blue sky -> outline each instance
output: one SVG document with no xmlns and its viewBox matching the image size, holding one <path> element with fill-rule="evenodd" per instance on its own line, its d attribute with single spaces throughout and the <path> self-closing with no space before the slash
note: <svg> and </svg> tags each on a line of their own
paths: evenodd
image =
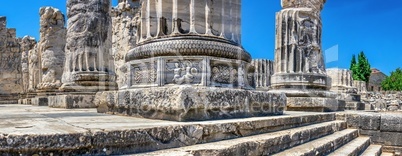
<svg viewBox="0 0 402 156">
<path fill-rule="evenodd" d="M 392 71 L 402 66 L 402 0 L 328 0 L 322 13 L 323 23 L 323 50 L 326 50 L 327 67 L 349 68 L 350 60 L 352 54 L 357 54 L 361 51 L 364 51 L 372 66 L 379 69 L 388 75 Z M 281 9 L 280 4 L 280 0 L 242 0 L 242 42 L 245 49 L 252 54 L 253 58 L 261 58 L 274 59 L 275 26 L 275 14 Z M 42 6 L 52 6 L 60 9 L 64 13 L 66 13 L 65 0 L 45 0 L 23 1 L 1 0 L 0 12 L 0 16 L 7 16 L 8 24 L 8 28 L 17 28 L 17 36 L 21 37 L 29 35 L 39 39 L 39 8 Z M 114 4 L 118 0 L 113 0 Z"/>
</svg>

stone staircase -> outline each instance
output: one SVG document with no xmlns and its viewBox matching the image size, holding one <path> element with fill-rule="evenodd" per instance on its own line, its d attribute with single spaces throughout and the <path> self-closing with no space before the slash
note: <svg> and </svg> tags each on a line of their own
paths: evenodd
<svg viewBox="0 0 402 156">
<path fill-rule="evenodd" d="M 346 155 L 351 156 L 359 155 L 368 156 L 376 156 L 392 154 L 390 153 L 382 153 L 382 145 L 372 145 L 369 137 L 359 135 L 359 131 L 356 129 L 347 129 L 347 124 L 343 121 L 328 118 L 328 120 L 321 120 L 317 122 L 294 127 L 294 126 L 289 127 L 285 125 L 273 132 L 262 132 L 259 134 L 248 136 L 241 136 L 227 140 L 218 140 L 214 142 L 210 142 L 177 148 L 159 150 L 151 152 L 135 154 L 136 155 L 159 155 L 184 156 L 193 155 L 198 156 L 202 155 L 209 156 L 215 155 L 224 156 L 242 156 L 247 155 L 251 156 L 264 155 L 291 156 L 306 155 L 306 156 L 319 155 L 342 156 Z"/>
<path fill-rule="evenodd" d="M 372 145 L 369 137 L 361 136 L 358 129 L 348 129 L 348 124 L 342 120 L 336 120 L 339 116 L 334 113 L 296 112 L 287 111 L 284 115 L 249 118 L 188 122 L 179 122 L 97 114 L 90 110 L 61 110 L 44 107 L 25 106 L 21 105 L 13 106 L 1 106 L 0 118 L 9 117 L 0 128 L 0 155 L 121 155 L 125 154 L 148 155 L 170 155 L 175 156 L 186 155 L 207 156 L 280 155 L 364 155 L 372 156 L 383 155 L 394 155 L 390 153 L 381 153 L 387 146 Z M 16 118 L 9 118 L 15 116 Z"/>
</svg>

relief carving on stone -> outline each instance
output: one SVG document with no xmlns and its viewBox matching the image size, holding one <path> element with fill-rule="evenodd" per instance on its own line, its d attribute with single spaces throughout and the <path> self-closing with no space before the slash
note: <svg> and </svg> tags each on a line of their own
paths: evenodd
<svg viewBox="0 0 402 156">
<path fill-rule="evenodd" d="M 211 79 L 213 82 L 225 84 L 233 84 L 238 82 L 238 76 L 239 72 L 238 73 L 237 67 L 235 67 L 227 65 L 216 65 L 212 67 L 212 72 Z M 244 71 L 240 71 L 241 72 L 239 73 L 244 75 Z"/>
<path fill-rule="evenodd" d="M 195 77 L 198 75 L 199 71 L 193 64 L 193 63 L 189 61 L 186 61 L 182 63 L 178 62 L 174 63 L 174 68 L 169 70 L 172 71 L 173 71 L 174 75 L 172 80 L 173 82 L 174 83 L 179 85 L 184 84 L 190 84 L 193 82 L 194 82 Z"/>
<path fill-rule="evenodd" d="M 83 81 L 74 78 L 76 74 L 81 74 L 86 76 L 79 76 L 78 78 L 82 78 L 89 83 L 80 83 L 80 85 L 87 85 L 92 86 L 99 82 L 96 75 L 102 74 L 108 77 L 115 69 L 110 68 L 112 59 L 111 50 L 112 39 L 111 22 L 111 18 L 109 13 L 111 8 L 110 1 L 98 0 L 85 1 L 77 0 L 67 0 L 68 24 L 66 42 L 66 58 L 63 76 L 63 85 L 62 89 L 74 84 L 79 81 Z M 102 81 L 110 81 L 115 78 L 108 78 Z"/>
<path fill-rule="evenodd" d="M 155 63 L 144 63 L 146 64 L 136 65 L 132 66 L 131 73 L 132 71 L 132 85 L 145 84 L 152 84 L 156 82 L 157 74 L 156 72 L 157 70 Z M 123 81 L 127 82 L 127 78 Z"/>
<path fill-rule="evenodd" d="M 311 10 L 307 9 L 289 9 L 287 10 L 282 10 L 279 14 L 278 12 L 277 20 L 279 24 L 277 32 L 277 37 L 279 42 L 276 43 L 277 54 L 280 59 L 279 62 L 281 63 L 276 68 L 277 72 L 292 73 L 296 73 L 300 72 L 311 73 L 325 74 L 325 67 L 324 60 L 321 48 L 321 34 L 322 26 L 321 21 L 319 15 L 314 14 Z M 297 61 L 285 61 L 288 60 L 296 60 Z"/>
</svg>

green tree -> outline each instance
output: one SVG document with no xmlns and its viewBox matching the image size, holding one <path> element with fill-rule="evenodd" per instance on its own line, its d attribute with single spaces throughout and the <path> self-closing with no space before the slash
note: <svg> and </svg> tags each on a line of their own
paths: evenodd
<svg viewBox="0 0 402 156">
<path fill-rule="evenodd" d="M 359 80 L 367 82 L 369 82 L 369 80 L 371 73 L 371 67 L 368 60 L 365 55 L 363 51 L 358 55 L 357 72 L 357 73 Z"/>
<path fill-rule="evenodd" d="M 402 70 L 401 68 L 397 68 L 395 71 L 391 72 L 391 75 L 385 79 L 382 83 L 382 88 L 387 91 L 402 91 Z"/>
<path fill-rule="evenodd" d="M 368 82 L 371 74 L 371 67 L 368 60 L 365 55 L 363 51 L 359 53 L 357 60 L 357 63 L 356 61 L 356 57 L 354 54 L 352 57 L 350 69 L 352 72 L 352 76 L 354 80 L 363 81 Z"/>
<path fill-rule="evenodd" d="M 358 72 L 357 69 L 358 69 L 357 66 L 356 56 L 354 55 L 352 55 L 351 66 L 350 64 L 350 69 L 352 72 L 353 73 L 357 73 Z M 354 80 L 358 80 L 359 79 L 357 75 L 358 74 L 354 74 L 352 75 Z"/>
</svg>

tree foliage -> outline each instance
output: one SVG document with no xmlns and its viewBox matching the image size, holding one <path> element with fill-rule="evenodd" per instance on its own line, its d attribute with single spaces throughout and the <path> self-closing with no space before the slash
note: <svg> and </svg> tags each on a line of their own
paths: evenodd
<svg viewBox="0 0 402 156">
<path fill-rule="evenodd" d="M 356 56 L 354 55 L 353 54 L 350 68 L 353 74 L 353 79 L 355 80 L 368 82 L 371 74 L 371 68 L 370 64 L 363 51 L 359 53 L 356 63 Z"/>
<path fill-rule="evenodd" d="M 357 73 L 358 72 L 357 69 L 358 69 L 357 66 L 356 56 L 354 55 L 352 55 L 351 66 L 350 64 L 350 69 L 352 72 L 353 73 Z M 354 80 L 358 80 L 359 78 L 358 79 L 357 74 L 354 74 L 352 75 Z"/>
<path fill-rule="evenodd" d="M 387 91 L 402 91 L 402 70 L 401 68 L 397 68 L 395 71 L 391 72 L 391 75 L 385 79 L 382 83 L 382 88 Z"/>
</svg>

